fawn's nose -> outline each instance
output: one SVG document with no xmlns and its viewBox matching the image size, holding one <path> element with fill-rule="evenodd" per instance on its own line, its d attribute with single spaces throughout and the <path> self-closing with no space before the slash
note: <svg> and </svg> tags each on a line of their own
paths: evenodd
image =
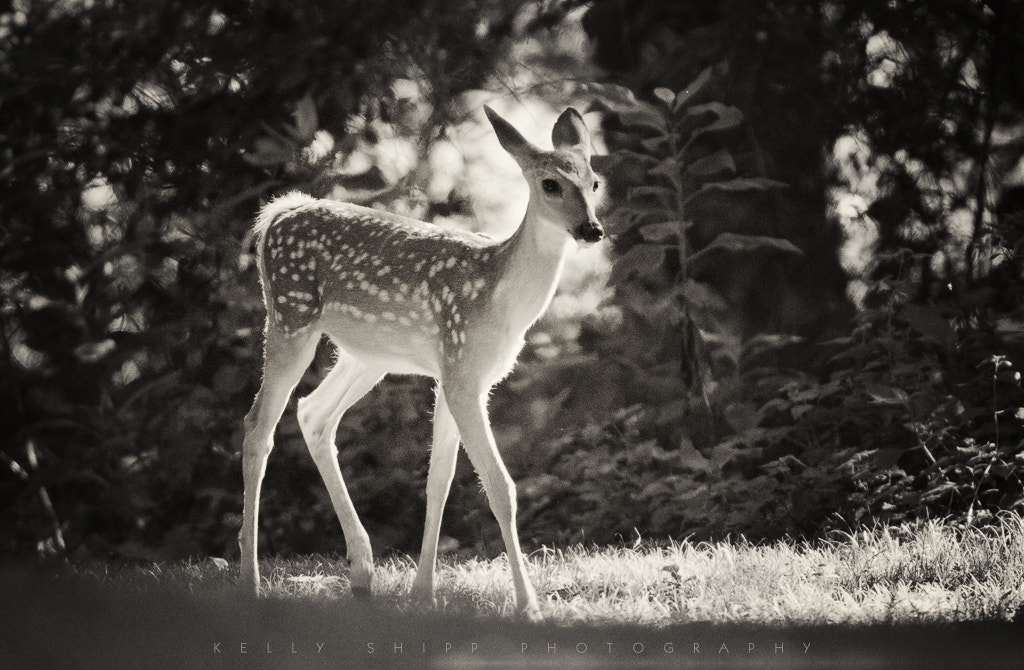
<svg viewBox="0 0 1024 670">
<path fill-rule="evenodd" d="M 604 235 L 604 231 L 602 225 L 595 219 L 591 219 L 580 225 L 574 232 L 576 240 L 588 243 L 595 243 L 600 241 Z"/>
</svg>

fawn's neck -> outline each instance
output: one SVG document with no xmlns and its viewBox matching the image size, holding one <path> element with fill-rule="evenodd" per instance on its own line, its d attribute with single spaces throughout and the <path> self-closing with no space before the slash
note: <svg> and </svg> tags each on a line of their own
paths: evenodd
<svg viewBox="0 0 1024 670">
<path fill-rule="evenodd" d="M 507 331 L 522 334 L 541 316 L 548 305 L 556 289 L 570 239 L 564 228 L 541 219 L 532 206 L 528 206 L 523 222 L 510 238 L 498 246 L 495 256 L 499 277 L 494 290 L 494 304 L 504 306 L 501 321 L 505 322 Z"/>
</svg>

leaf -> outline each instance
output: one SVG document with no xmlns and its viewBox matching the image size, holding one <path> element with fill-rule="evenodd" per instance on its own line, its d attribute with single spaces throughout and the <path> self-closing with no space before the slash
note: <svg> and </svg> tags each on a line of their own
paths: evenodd
<svg viewBox="0 0 1024 670">
<path fill-rule="evenodd" d="M 630 188 L 627 193 L 627 200 L 634 202 L 651 197 L 657 198 L 659 204 L 663 205 L 667 209 L 672 209 L 672 205 L 675 201 L 676 193 L 673 189 L 663 186 L 656 186 L 649 185 Z"/>
<path fill-rule="evenodd" d="M 652 220 L 658 221 L 675 216 L 676 212 L 669 209 L 641 209 L 627 206 L 617 208 L 604 219 L 606 230 L 611 234 L 620 235 L 625 232 Z"/>
<path fill-rule="evenodd" d="M 655 136 L 666 137 L 668 133 L 668 128 L 667 123 L 663 115 L 653 107 L 647 106 L 641 106 L 631 110 L 620 112 L 618 115 L 620 121 L 627 129 L 640 129 L 651 131 Z"/>
<path fill-rule="evenodd" d="M 702 484 L 695 488 L 691 488 L 685 489 L 672 498 L 674 504 L 690 502 L 698 503 L 702 506 L 707 502 L 701 499 L 707 495 L 709 488 L 706 484 Z"/>
<path fill-rule="evenodd" d="M 116 344 L 113 339 L 108 338 L 98 341 L 84 343 L 76 347 L 73 352 L 75 357 L 82 363 L 95 363 L 108 355 L 115 350 Z"/>
<path fill-rule="evenodd" d="M 318 117 L 315 105 L 311 95 L 307 93 L 304 97 L 297 101 L 293 113 L 295 125 L 285 127 L 288 133 L 303 146 L 313 142 L 318 124 Z"/>
<path fill-rule="evenodd" d="M 733 430 L 738 433 L 742 433 L 757 427 L 759 420 L 759 415 L 755 406 L 749 403 L 733 403 L 725 408 L 723 415 L 726 421 Z"/>
<path fill-rule="evenodd" d="M 676 158 L 670 156 L 662 161 L 656 166 L 648 171 L 648 176 L 662 176 L 667 178 L 674 185 L 677 190 L 681 190 L 680 175 L 680 165 Z"/>
<path fill-rule="evenodd" d="M 781 238 L 768 236 L 746 235 L 725 232 L 718 235 L 705 249 L 719 249 L 731 252 L 749 252 L 766 249 L 783 253 L 802 254 L 801 250 L 788 240 Z"/>
<path fill-rule="evenodd" d="M 938 486 L 929 490 L 925 491 L 922 497 L 922 502 L 932 502 L 953 494 L 957 491 L 957 484 L 947 481 Z"/>
<path fill-rule="evenodd" d="M 698 76 L 676 95 L 674 102 L 672 106 L 672 111 L 676 112 L 690 102 L 694 97 L 702 92 L 712 80 L 712 74 L 717 66 L 709 66 L 702 71 Z"/>
<path fill-rule="evenodd" d="M 794 421 L 799 421 L 801 417 L 808 413 L 810 411 L 814 409 L 814 406 L 809 404 L 803 404 L 799 405 L 796 405 L 790 408 L 790 413 Z"/>
<path fill-rule="evenodd" d="M 682 469 L 697 472 L 705 472 L 709 470 L 710 464 L 709 460 L 699 452 L 688 438 L 683 437 L 680 442 L 677 465 Z"/>
<path fill-rule="evenodd" d="M 700 282 L 687 278 L 679 288 L 679 293 L 687 304 L 696 307 L 701 310 L 724 311 L 728 309 L 728 304 L 725 298 L 715 289 L 708 284 Z"/>
<path fill-rule="evenodd" d="M 614 262 L 610 280 L 612 282 L 622 281 L 635 274 L 650 274 L 654 271 L 660 270 L 665 258 L 665 246 L 645 243 L 641 243 L 634 246 L 621 257 Z"/>
<path fill-rule="evenodd" d="M 263 167 L 269 167 L 287 163 L 295 157 L 296 147 L 282 140 L 267 136 L 257 137 L 254 143 L 254 150 L 243 153 L 242 159 L 251 165 Z"/>
<path fill-rule="evenodd" d="M 865 391 L 873 404 L 888 405 L 904 405 L 909 402 L 909 398 L 906 392 L 902 390 L 874 383 L 865 384 Z"/>
<path fill-rule="evenodd" d="M 759 467 L 760 471 L 769 476 L 785 476 L 794 473 L 801 473 L 808 467 L 794 455 L 790 454 L 764 464 Z"/>
<path fill-rule="evenodd" d="M 686 173 L 700 180 L 705 181 L 716 179 L 721 179 L 726 176 L 730 176 L 736 173 L 736 165 L 732 155 L 729 151 L 723 148 L 709 155 L 692 162 L 685 169 Z"/>
<path fill-rule="evenodd" d="M 744 118 L 743 114 L 738 108 L 725 105 L 719 102 L 711 102 L 690 107 L 679 121 L 677 127 L 682 136 L 689 138 L 683 148 L 683 154 L 697 141 L 706 135 L 724 132 L 737 128 L 742 124 Z"/>
<path fill-rule="evenodd" d="M 643 487 L 639 492 L 638 497 L 644 500 L 650 500 L 654 498 L 662 498 L 671 495 L 674 491 L 673 487 L 664 481 L 656 480 Z"/>
<path fill-rule="evenodd" d="M 768 352 L 777 351 L 788 346 L 804 342 L 805 338 L 799 336 L 780 333 L 760 333 L 748 339 L 744 344 L 744 359 L 754 358 Z"/>
<path fill-rule="evenodd" d="M 999 462 L 990 464 L 990 475 L 994 477 L 1006 479 L 1012 477 L 1016 472 L 1015 468 L 1004 462 Z"/>
<path fill-rule="evenodd" d="M 728 192 L 732 193 L 746 191 L 766 191 L 775 188 L 788 188 L 788 184 L 778 181 L 765 178 L 736 178 L 726 181 L 722 181 L 706 184 L 696 193 L 691 197 L 696 197 L 703 193 L 716 192 Z"/>
<path fill-rule="evenodd" d="M 720 442 L 711 451 L 710 465 L 712 469 L 719 470 L 734 457 L 741 452 L 735 448 Z"/>
<path fill-rule="evenodd" d="M 698 265 L 706 261 L 714 252 L 743 253 L 749 253 L 757 251 L 769 251 L 790 254 L 801 255 L 802 251 L 791 242 L 782 238 L 766 236 L 746 235 L 725 232 L 720 234 L 705 247 L 689 256 L 686 260 L 687 267 Z"/>
<path fill-rule="evenodd" d="M 609 157 L 596 156 L 592 157 L 592 163 L 598 172 L 607 171 L 609 167 L 616 168 L 623 164 L 627 165 L 638 164 L 642 166 L 651 165 L 656 165 L 659 161 L 657 158 L 648 154 L 627 149 L 620 149 L 609 155 L 615 159 L 615 160 L 598 171 L 597 165 L 593 161 Z"/>
<path fill-rule="evenodd" d="M 643 104 L 636 97 L 632 89 L 618 84 L 602 83 L 604 84 L 592 84 L 590 89 L 596 89 L 597 95 L 586 110 L 587 113 L 596 111 L 616 113 L 617 114 L 637 108 Z"/>
<path fill-rule="evenodd" d="M 706 223 L 713 230 L 757 230 L 757 220 L 773 189 L 785 185 L 780 182 L 764 179 L 737 178 L 726 181 L 714 181 L 703 184 L 700 189 L 685 199 L 681 207 L 687 218 L 695 220 L 700 224 Z"/>
<path fill-rule="evenodd" d="M 640 144 L 651 153 L 659 153 L 662 147 L 668 143 L 669 137 L 666 135 L 660 135 L 641 140 Z"/>
<path fill-rule="evenodd" d="M 635 282 L 620 282 L 615 289 L 624 309 L 661 333 L 668 329 L 677 330 L 677 320 L 675 316 L 677 311 L 677 299 L 673 292 L 667 291 L 652 292 L 640 286 Z"/>
<path fill-rule="evenodd" d="M 653 94 L 656 97 L 667 105 L 672 105 L 676 97 L 675 93 L 671 89 L 664 87 L 659 87 L 654 89 Z"/>
<path fill-rule="evenodd" d="M 682 235 L 685 227 L 685 222 L 677 221 L 666 221 L 644 225 L 639 228 L 639 232 L 645 242 L 675 244 Z"/>
</svg>

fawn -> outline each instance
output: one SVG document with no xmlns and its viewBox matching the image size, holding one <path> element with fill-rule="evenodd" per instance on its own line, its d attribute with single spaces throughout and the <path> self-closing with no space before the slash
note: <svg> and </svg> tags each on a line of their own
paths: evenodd
<svg viewBox="0 0 1024 670">
<path fill-rule="evenodd" d="M 411 597 L 433 604 L 435 565 L 442 513 L 453 478 L 460 439 L 480 477 L 503 537 L 514 584 L 517 610 L 534 619 L 539 616 L 537 598 L 526 572 L 515 523 L 516 489 L 502 461 L 489 425 L 487 400 L 490 389 L 510 372 L 524 343 L 524 335 L 550 303 L 571 239 L 586 244 L 599 242 L 605 233 L 595 214 L 597 180 L 590 165 L 590 136 L 579 112 L 568 107 L 552 128 L 553 152 L 536 147 L 489 107 L 484 109 L 502 147 L 515 159 L 529 183 L 529 197 L 523 222 L 507 241 L 455 230 L 364 207 L 292 193 L 274 200 L 262 208 L 255 225 L 258 264 L 267 313 L 262 384 L 244 421 L 244 521 L 239 535 L 242 589 L 258 594 L 260 581 L 257 554 L 258 510 L 260 490 L 276 426 L 291 394 L 312 359 L 320 337 L 325 333 L 337 347 L 337 363 L 312 394 L 298 401 L 298 421 L 309 450 L 326 485 L 346 539 L 353 594 L 370 594 L 373 562 L 369 537 L 357 516 L 339 468 L 335 438 L 341 415 L 388 373 L 426 375 L 437 379 L 424 537 Z"/>
</svg>

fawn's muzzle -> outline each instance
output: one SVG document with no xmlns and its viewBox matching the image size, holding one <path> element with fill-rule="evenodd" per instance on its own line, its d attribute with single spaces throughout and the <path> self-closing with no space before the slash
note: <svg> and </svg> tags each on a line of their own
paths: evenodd
<svg viewBox="0 0 1024 670">
<path fill-rule="evenodd" d="M 582 241 L 588 243 L 595 243 L 600 241 L 604 235 L 604 231 L 602 226 L 597 220 L 590 220 L 577 227 L 574 231 L 574 236 L 577 241 Z"/>
</svg>

